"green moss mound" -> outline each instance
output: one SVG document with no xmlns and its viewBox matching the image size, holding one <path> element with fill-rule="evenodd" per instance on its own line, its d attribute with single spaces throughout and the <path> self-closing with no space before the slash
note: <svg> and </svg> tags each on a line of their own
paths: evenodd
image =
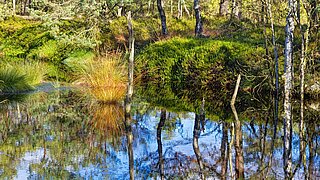
<svg viewBox="0 0 320 180">
<path fill-rule="evenodd" d="M 158 42 L 150 45 L 141 52 L 137 58 L 136 69 L 142 76 L 142 81 L 153 81 L 170 82 L 178 86 L 185 88 L 211 89 L 211 90 L 215 89 L 226 93 L 232 89 L 231 85 L 236 80 L 236 76 L 238 73 L 246 71 L 246 66 L 253 67 L 249 70 L 254 74 L 258 74 L 261 67 L 257 60 L 259 59 L 263 59 L 264 49 L 261 47 L 245 43 L 207 39 L 183 38 L 174 38 L 169 40 Z"/>
</svg>

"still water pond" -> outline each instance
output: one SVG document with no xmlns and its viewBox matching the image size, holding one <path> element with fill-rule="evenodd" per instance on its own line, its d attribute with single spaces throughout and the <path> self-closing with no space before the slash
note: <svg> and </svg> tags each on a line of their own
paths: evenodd
<svg viewBox="0 0 320 180">
<path fill-rule="evenodd" d="M 281 122 L 280 120 L 275 140 L 273 136 L 273 111 L 267 108 L 257 107 L 237 107 L 240 121 L 241 128 L 237 130 L 233 123 L 234 118 L 227 102 L 208 102 L 205 109 L 206 118 L 199 118 L 195 105 L 185 100 L 186 96 L 176 97 L 165 91 L 166 97 L 159 92 L 152 95 L 142 88 L 135 95 L 132 107 L 132 122 L 129 127 L 124 124 L 124 108 L 122 103 L 100 103 L 87 96 L 85 92 L 73 90 L 60 90 L 36 93 L 11 97 L 0 104 L 0 179 L 130 179 L 130 167 L 136 179 L 201 179 L 230 179 L 236 176 L 236 149 L 233 145 L 235 140 L 230 134 L 242 132 L 242 145 L 244 173 L 246 178 L 257 179 L 264 177 L 271 179 L 283 179 L 283 148 Z M 320 179 L 319 137 L 318 118 L 319 113 L 317 109 L 307 108 L 306 116 L 307 132 L 307 162 L 308 172 L 313 179 Z M 293 145 L 293 162 L 295 168 L 299 163 L 299 140 L 298 123 L 294 126 Z M 296 179 L 304 179 L 305 173 L 302 165 L 296 171 L 295 175 Z M 215 109 L 218 104 L 226 108 Z M 128 144 L 129 137 L 133 137 L 132 141 Z M 250 106 L 246 103 L 240 106 Z"/>
</svg>

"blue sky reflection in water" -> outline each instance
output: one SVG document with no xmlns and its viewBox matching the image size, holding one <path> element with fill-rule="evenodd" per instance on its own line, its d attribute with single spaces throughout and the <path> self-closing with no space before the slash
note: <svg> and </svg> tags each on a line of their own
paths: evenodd
<svg viewBox="0 0 320 180">
<path fill-rule="evenodd" d="M 116 104 L 101 104 L 79 93 L 71 91 L 55 91 L 57 92 L 31 94 L 18 101 L 6 101 L 1 104 L 0 115 L 1 120 L 0 153 L 0 179 L 11 179 L 65 178 L 103 179 L 129 179 L 129 167 L 125 129 L 123 125 L 123 106 Z M 200 172 L 198 163 L 193 146 L 195 114 L 190 112 L 174 112 L 166 111 L 166 119 L 161 134 L 165 178 L 172 178 L 177 177 L 198 179 Z M 132 130 L 134 138 L 133 143 L 135 177 L 139 179 L 149 179 L 160 178 L 159 161 L 157 137 L 157 129 L 160 117 L 161 108 L 138 100 L 134 102 Z M 242 124 L 245 177 L 259 178 L 259 167 L 268 165 L 272 135 L 272 125 L 268 125 L 267 130 L 265 157 L 263 161 L 260 160 L 262 152 L 261 143 L 265 127 L 264 123 L 244 120 Z M 202 170 L 205 178 L 218 178 L 221 170 L 222 119 L 212 115 L 207 117 L 201 127 L 202 131 L 199 138 L 199 147 L 205 168 Z M 283 178 L 281 130 L 279 131 L 277 140 L 275 144 L 274 159 L 268 177 L 279 179 Z M 299 148 L 299 141 L 298 134 L 294 134 L 293 143 L 293 156 L 294 164 L 298 164 Z M 314 161 L 314 176 L 319 175 L 319 149 L 316 145 Z M 296 178 L 303 177 L 303 171 L 301 167 L 296 174 Z M 235 153 L 233 148 L 232 153 L 233 162 Z M 230 179 L 230 168 L 227 173 Z M 230 119 L 225 120 L 230 124 Z M 230 141 L 230 133 L 227 140 Z M 315 139 L 319 137 L 316 133 Z"/>
</svg>

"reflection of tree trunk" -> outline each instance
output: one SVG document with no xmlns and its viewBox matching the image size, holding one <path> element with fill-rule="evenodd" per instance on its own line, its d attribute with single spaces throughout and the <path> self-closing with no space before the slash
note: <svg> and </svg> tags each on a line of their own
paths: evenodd
<svg viewBox="0 0 320 180">
<path fill-rule="evenodd" d="M 261 172 L 261 177 L 265 177 L 264 164 L 263 165 L 264 161 L 266 152 L 266 143 L 267 131 L 269 120 L 268 116 L 266 119 L 266 122 L 263 133 L 262 134 L 261 150 L 261 163 L 259 168 L 259 172 Z M 261 126 L 261 133 L 262 131 L 262 124 Z"/>
<path fill-rule="evenodd" d="M 161 135 L 162 127 L 164 126 L 166 118 L 166 112 L 165 110 L 161 110 L 160 121 L 157 128 L 157 141 L 158 147 L 159 161 L 159 165 L 161 180 L 165 179 L 164 178 L 164 165 L 162 146 Z"/>
<path fill-rule="evenodd" d="M 300 68 L 300 119 L 299 128 L 300 148 L 300 161 L 299 165 L 303 164 L 304 171 L 307 175 L 306 158 L 305 150 L 306 146 L 305 144 L 306 140 L 305 135 L 304 112 L 304 90 L 305 82 L 304 84 L 305 78 L 305 69 L 307 61 L 305 55 L 307 51 L 308 47 L 309 25 L 307 28 L 305 33 L 304 31 L 301 23 L 300 12 L 301 12 L 300 5 L 300 1 L 298 1 L 298 9 L 297 13 L 298 17 L 298 24 L 300 29 L 301 37 L 301 47 Z"/>
<path fill-rule="evenodd" d="M 197 160 L 197 161 L 199 165 L 200 171 L 200 175 L 201 179 L 204 179 L 203 171 L 204 167 L 200 151 L 198 142 L 200 134 L 200 116 L 197 114 L 196 113 L 195 120 L 193 135 L 193 147 Z"/>
<path fill-rule="evenodd" d="M 221 143 L 221 179 L 224 180 L 226 179 L 227 166 L 228 162 L 228 156 L 227 151 L 226 153 L 228 142 L 227 144 L 228 138 L 228 130 L 227 123 L 225 122 L 223 122 L 222 127 L 222 131 L 223 133 Z"/>
<path fill-rule="evenodd" d="M 279 110 L 279 69 L 278 54 L 278 50 L 276 44 L 276 39 L 274 26 L 272 10 L 272 2 L 271 0 L 267 0 L 266 3 L 267 9 L 267 13 L 270 20 L 270 23 L 272 35 L 272 42 L 275 64 L 274 63 L 275 83 L 274 102 L 274 115 L 273 126 L 274 124 L 273 136 L 272 140 L 271 145 L 270 157 L 268 165 L 266 172 L 267 175 L 272 164 L 274 147 L 277 131 L 278 118 Z"/>
<path fill-rule="evenodd" d="M 314 179 L 313 173 L 314 165 L 315 150 L 314 139 L 315 124 L 314 124 L 311 122 L 308 126 L 307 130 L 308 136 L 309 152 L 309 159 L 308 172 L 306 174 L 306 179 L 310 180 Z"/>
<path fill-rule="evenodd" d="M 235 163 L 236 177 L 238 179 L 244 179 L 244 160 L 243 155 L 242 134 L 241 123 L 238 117 L 238 115 L 235 106 L 234 106 L 240 84 L 241 79 L 241 75 L 238 75 L 237 81 L 233 96 L 231 102 L 231 107 L 235 117 L 235 143 L 236 159 Z"/>
<path fill-rule="evenodd" d="M 133 139 L 133 137 L 131 125 L 131 106 L 133 90 L 133 77 L 134 49 L 134 41 L 132 24 L 131 19 L 131 12 L 129 12 L 127 19 L 128 20 L 129 40 L 129 45 L 130 53 L 128 65 L 128 78 L 127 91 L 125 103 L 125 123 L 127 139 L 128 152 L 129 160 L 129 165 L 130 179 L 134 179 L 134 166 L 133 149 L 132 145 Z"/>
</svg>

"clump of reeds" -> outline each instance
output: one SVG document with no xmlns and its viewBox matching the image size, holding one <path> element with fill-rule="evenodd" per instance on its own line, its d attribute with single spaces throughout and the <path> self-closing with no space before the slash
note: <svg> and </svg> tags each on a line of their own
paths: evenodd
<svg viewBox="0 0 320 180">
<path fill-rule="evenodd" d="M 126 70 L 125 66 L 121 63 L 120 56 L 110 56 L 102 58 L 101 57 L 94 60 L 87 64 L 86 68 L 84 70 L 82 81 L 84 81 L 87 86 L 89 86 L 90 93 L 100 102 L 116 102 L 123 98 L 126 91 Z"/>
</svg>

